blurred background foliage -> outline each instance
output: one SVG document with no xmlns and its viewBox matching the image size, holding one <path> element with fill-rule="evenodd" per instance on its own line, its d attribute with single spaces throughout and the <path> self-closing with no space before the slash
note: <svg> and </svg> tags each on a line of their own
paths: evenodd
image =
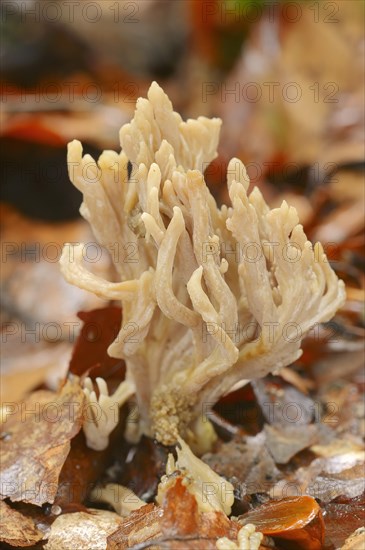
<svg viewBox="0 0 365 550">
<path fill-rule="evenodd" d="M 41 0 L 8 0 L 1 5 L 2 49 L 2 100 L 1 157 L 3 168 L 2 200 L 32 217 L 59 221 L 77 216 L 80 197 L 68 183 L 65 161 L 65 145 L 73 136 L 82 139 L 89 151 L 95 154 L 104 148 L 118 148 L 118 129 L 131 116 L 136 98 L 144 94 L 152 79 L 165 87 L 177 109 L 185 116 L 220 116 L 223 120 L 223 137 L 218 161 L 206 175 L 212 184 L 221 186 L 226 160 L 237 154 L 249 165 L 249 172 L 256 185 L 275 179 L 275 185 L 266 191 L 274 194 L 281 185 L 292 187 L 302 195 L 304 187 L 311 189 L 341 165 L 363 162 L 363 69 L 364 47 L 363 26 L 364 0 L 315 1 L 227 0 L 164 0 L 73 2 Z M 21 166 L 15 159 L 22 157 Z"/>
</svg>

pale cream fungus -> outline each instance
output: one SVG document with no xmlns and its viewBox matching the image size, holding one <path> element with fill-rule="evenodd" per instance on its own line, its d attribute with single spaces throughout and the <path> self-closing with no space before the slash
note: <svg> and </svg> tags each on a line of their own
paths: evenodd
<svg viewBox="0 0 365 550">
<path fill-rule="evenodd" d="M 146 99 L 139 98 L 132 123 L 122 126 L 120 133 L 122 152 L 104 151 L 97 163 L 88 155 L 82 156 L 82 146 L 77 140 L 69 143 L 68 160 L 70 179 L 83 195 L 81 214 L 88 220 L 99 243 L 111 251 L 120 282 L 106 281 L 88 271 L 82 263 L 83 245 L 65 245 L 61 260 L 61 270 L 69 282 L 109 300 L 120 300 L 123 310 L 123 320 L 119 336 L 109 348 L 110 355 L 124 359 L 127 367 L 126 378 L 114 395 L 109 395 L 104 380 L 98 379 L 100 394 L 97 398 L 90 381 L 85 381 L 85 393 L 90 401 L 98 402 L 104 413 L 102 420 L 88 421 L 84 427 L 89 446 L 99 450 L 108 446 L 108 436 L 116 425 L 115 403 L 120 406 L 135 394 L 139 411 L 139 421 L 130 437 L 144 434 L 156 438 L 164 444 L 175 444 L 181 435 L 196 452 L 207 450 L 214 439 L 214 432 L 204 413 L 223 395 L 238 383 L 274 372 L 298 359 L 301 354 L 301 340 L 316 323 L 329 321 L 345 300 L 344 284 L 333 272 L 319 243 L 314 246 L 307 240 L 295 209 L 283 202 L 280 208 L 270 209 L 257 187 L 248 193 L 249 181 L 244 165 L 237 159 L 231 159 L 227 172 L 227 184 L 231 205 L 218 207 L 204 180 L 204 170 L 216 156 L 221 120 L 202 117 L 184 122 L 173 109 L 169 98 L 157 84 L 152 83 Z M 132 162 L 132 173 L 128 178 L 128 161 Z"/>
</svg>

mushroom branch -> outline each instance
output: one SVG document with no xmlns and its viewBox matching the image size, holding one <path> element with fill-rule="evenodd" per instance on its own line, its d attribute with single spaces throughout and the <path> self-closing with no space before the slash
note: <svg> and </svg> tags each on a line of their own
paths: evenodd
<svg viewBox="0 0 365 550">
<path fill-rule="evenodd" d="M 108 350 L 110 355 L 125 359 L 127 370 L 126 379 L 116 393 L 115 400 L 120 406 L 135 393 L 139 411 L 138 433 L 155 437 L 164 444 L 174 444 L 180 436 L 190 442 L 208 446 L 214 434 L 203 412 L 240 381 L 264 376 L 292 363 L 301 356 L 301 340 L 316 323 L 328 322 L 345 300 L 344 284 L 333 272 L 319 243 L 313 246 L 306 238 L 295 209 L 284 202 L 279 208 L 269 209 L 257 187 L 248 195 L 249 180 L 244 165 L 237 158 L 230 161 L 227 172 L 227 183 L 231 205 L 218 207 L 204 180 L 204 170 L 216 156 L 221 120 L 202 117 L 184 122 L 160 87 L 154 82 L 148 92 L 148 99 L 138 99 L 134 119 L 120 130 L 121 152 L 104 151 L 96 163 L 89 155 L 82 156 L 82 146 L 77 140 L 69 143 L 68 160 L 70 179 L 84 196 L 80 212 L 90 224 L 99 243 L 110 251 L 118 276 L 118 282 L 109 282 L 88 271 L 83 264 L 83 245 L 65 245 L 61 259 L 61 269 L 67 281 L 107 299 L 120 300 L 123 308 L 123 320 L 119 335 Z M 95 425 L 84 428 L 92 433 L 92 445 L 106 446 L 109 433 L 116 423 L 95 421 Z M 101 393 L 102 402 L 109 403 L 114 397 L 105 392 Z M 85 393 L 97 400 L 88 383 Z"/>
</svg>

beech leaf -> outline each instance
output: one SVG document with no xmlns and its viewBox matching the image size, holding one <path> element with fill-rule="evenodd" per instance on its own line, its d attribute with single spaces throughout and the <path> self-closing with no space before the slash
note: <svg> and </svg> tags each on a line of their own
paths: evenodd
<svg viewBox="0 0 365 550">
<path fill-rule="evenodd" d="M 11 416 L 3 426 L 3 440 L 0 455 L 1 464 L 0 481 L 0 495 L 2 499 L 7 498 L 14 502 L 19 501 L 27 502 L 40 506 L 47 502 L 53 502 L 57 492 L 59 475 L 70 449 L 70 441 L 79 431 L 82 424 L 83 404 L 84 396 L 78 380 L 68 380 L 58 394 L 42 391 L 33 393 L 28 400 L 18 406 L 15 414 Z"/>
<path fill-rule="evenodd" d="M 56 519 L 52 525 L 47 544 L 44 546 L 45 550 L 75 549 L 90 550 L 106 550 L 107 546 L 107 537 L 111 533 L 118 527 L 122 520 L 116 513 L 102 510 L 89 510 L 86 512 L 78 512 L 60 515 Z"/>
<path fill-rule="evenodd" d="M 266 535 L 285 541 L 285 548 L 296 550 L 321 550 L 324 542 L 324 524 L 320 507 L 312 497 L 305 496 L 301 497 L 294 497 L 271 502 L 251 511 L 240 517 L 241 523 L 246 524 L 254 524 L 257 530 Z"/>
<path fill-rule="evenodd" d="M 43 538 L 43 533 L 36 527 L 32 518 L 26 516 L 11 507 L 3 501 L 0 501 L 0 515 L 1 519 L 0 526 L 0 541 L 16 547 L 26 547 L 34 545 Z"/>
</svg>

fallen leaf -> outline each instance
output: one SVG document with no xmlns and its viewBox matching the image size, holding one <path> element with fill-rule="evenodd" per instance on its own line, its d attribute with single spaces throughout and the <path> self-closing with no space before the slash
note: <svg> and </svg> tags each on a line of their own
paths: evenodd
<svg viewBox="0 0 365 550">
<path fill-rule="evenodd" d="M 311 446 L 310 450 L 320 457 L 328 458 L 331 457 L 354 452 L 355 453 L 362 451 L 365 447 L 360 442 L 349 439 L 338 439 L 338 438 L 329 443 L 325 445 L 317 444 Z"/>
<path fill-rule="evenodd" d="M 354 498 L 361 495 L 365 490 L 365 480 L 364 473 L 365 469 L 364 456 L 363 452 L 357 452 L 331 457 L 327 459 L 321 458 L 317 459 L 310 465 L 309 470 L 313 472 L 320 468 L 320 472 L 308 485 L 306 491 L 307 493 L 319 499 L 323 502 L 329 502 L 340 496 L 345 496 L 349 498 Z"/>
<path fill-rule="evenodd" d="M 88 498 L 90 493 L 96 482 L 101 480 L 105 471 L 122 453 L 123 439 L 123 435 L 125 427 L 125 412 L 123 409 L 120 414 L 120 420 L 116 429 L 111 433 L 108 447 L 101 451 L 96 451 L 87 447 L 85 436 L 83 432 L 78 433 L 71 441 L 71 448 L 60 473 L 57 494 L 55 498 L 55 504 L 60 506 L 63 511 L 81 511 L 81 504 Z"/>
<path fill-rule="evenodd" d="M 124 362 L 118 359 L 109 356 L 107 350 L 110 344 L 114 341 L 118 334 L 120 329 L 122 316 L 121 307 L 110 307 L 101 308 L 86 312 L 79 312 L 78 317 L 84 322 L 79 336 L 75 344 L 68 371 L 81 377 L 88 376 L 92 378 L 101 377 L 107 380 L 115 377 L 119 382 L 124 379 L 125 369 Z M 109 390 L 113 389 L 108 384 Z"/>
<path fill-rule="evenodd" d="M 149 502 L 157 493 L 157 487 L 161 477 L 165 474 L 168 451 L 172 450 L 143 435 L 139 442 L 130 448 L 128 455 L 132 458 L 123 465 L 122 473 L 114 481 L 133 490 L 133 492 L 143 500 Z"/>
<path fill-rule="evenodd" d="M 356 530 L 364 526 L 365 508 L 363 495 L 362 497 L 350 500 L 346 503 L 341 503 L 335 502 L 324 505 L 324 519 L 326 530 L 326 548 L 342 548 L 349 536 Z M 362 550 L 363 546 L 358 546 L 353 549 L 356 550 Z"/>
<path fill-rule="evenodd" d="M 43 538 L 43 534 L 36 526 L 33 520 L 22 513 L 12 508 L 3 501 L 0 501 L 0 515 L 1 519 L 0 528 L 0 541 L 16 547 L 27 547 L 32 546 Z"/>
<path fill-rule="evenodd" d="M 162 508 L 151 503 L 131 513 L 122 523 L 115 532 L 109 535 L 107 540 L 108 544 L 108 550 L 123 550 L 131 548 L 135 545 L 149 541 L 161 535 L 159 519 L 163 513 Z"/>
<path fill-rule="evenodd" d="M 304 429 L 299 429 L 295 426 L 281 426 L 280 428 L 266 424 L 264 428 L 266 436 L 266 445 L 277 464 L 287 464 L 293 456 L 302 450 L 307 448 L 317 441 L 318 437 L 318 432 L 317 425 L 311 424 L 307 425 Z"/>
<path fill-rule="evenodd" d="M 362 494 L 365 488 L 364 469 L 364 453 L 358 451 L 327 458 L 316 458 L 308 465 L 303 466 L 297 469 L 285 479 L 281 480 L 271 489 L 270 494 L 273 498 L 283 496 L 308 495 L 318 499 L 323 503 L 328 503 L 340 496 L 344 496 L 348 498 L 354 498 Z"/>
<path fill-rule="evenodd" d="M 181 478 L 177 478 L 175 483 L 171 488 L 167 489 L 162 505 L 164 512 L 160 520 L 162 534 L 173 537 L 176 535 L 182 536 L 187 535 L 196 534 L 198 530 L 199 518 L 199 514 L 198 505 L 195 496 L 191 494 L 183 484 Z M 182 506 L 182 501 L 185 504 Z"/>
<path fill-rule="evenodd" d="M 1 347 L 1 377 L 0 394 L 2 402 L 17 402 L 26 399 L 31 391 L 40 386 L 46 380 L 51 387 L 57 387 L 60 380 L 67 374 L 69 358 L 73 347 L 70 342 L 62 341 L 55 345 L 44 340 L 37 342 L 22 342 L 23 333 L 19 324 L 11 322 L 3 325 L 3 343 Z M 13 330 L 15 325 L 20 332 L 13 336 L 6 336 L 6 330 Z M 26 356 L 28 361 L 23 361 Z"/>
<path fill-rule="evenodd" d="M 284 382 L 280 377 L 268 376 L 263 379 L 255 380 L 252 385 L 259 404 L 266 419 L 269 424 L 277 426 L 295 426 L 297 427 L 307 425 L 312 422 L 316 409 L 316 405 L 312 399 L 292 386 Z"/>
<path fill-rule="evenodd" d="M 167 489 L 162 506 L 149 504 L 137 510 L 128 516 L 116 532 L 108 537 L 108 550 L 123 550 L 145 542 L 152 547 L 167 548 L 171 550 L 184 549 L 201 550 L 216 550 L 216 539 L 226 536 L 232 540 L 236 540 L 240 526 L 237 522 L 231 521 L 223 512 L 200 512 L 196 499 L 184 485 L 183 478 L 179 475 L 173 485 Z"/>
<path fill-rule="evenodd" d="M 93 378 L 100 376 L 107 380 L 109 391 L 113 391 L 123 379 L 125 371 L 123 362 L 109 356 L 107 351 L 108 347 L 118 334 L 121 322 L 121 309 L 117 307 L 107 307 L 87 312 L 81 312 L 77 315 L 83 322 L 82 329 L 75 345 L 69 369 L 71 373 L 83 376 L 89 375 Z M 71 441 L 71 448 L 60 474 L 58 491 L 55 501 L 63 510 L 72 511 L 75 507 L 80 510 L 80 505 L 88 496 L 95 483 L 100 480 L 103 474 L 117 456 L 122 455 L 123 436 L 125 424 L 126 409 L 120 410 L 120 420 L 118 426 L 111 434 L 108 447 L 103 451 L 95 451 L 87 447 L 84 434 L 80 433 Z"/>
<path fill-rule="evenodd" d="M 238 498 L 242 498 L 245 495 L 268 492 L 273 485 L 283 477 L 283 476 L 276 466 L 273 458 L 266 447 L 266 437 L 264 431 L 253 437 L 238 435 L 231 441 L 227 443 L 221 444 L 216 453 L 209 453 L 203 456 L 203 461 L 207 463 L 214 471 L 228 479 L 234 486 Z"/>
<path fill-rule="evenodd" d="M 72 511 L 73 508 L 81 505 L 88 496 L 93 486 L 101 477 L 110 462 L 109 454 L 110 452 L 109 448 L 104 451 L 95 451 L 87 447 L 84 434 L 80 432 L 71 442 L 71 449 L 66 459 L 59 476 L 57 493 L 55 497 L 55 504 L 60 506 L 63 511 Z"/>
<path fill-rule="evenodd" d="M 123 520 L 116 513 L 102 510 L 90 510 L 86 512 L 78 512 L 60 515 L 52 524 L 49 536 L 48 541 L 44 547 L 47 550 L 71 549 L 76 550 L 80 549 L 85 550 L 106 550 L 107 546 L 107 536 L 116 530 Z"/>
<path fill-rule="evenodd" d="M 294 497 L 268 503 L 250 511 L 239 518 L 240 522 L 245 525 L 251 523 L 255 525 L 257 530 L 280 541 L 280 547 L 296 550 L 321 550 L 324 542 L 324 524 L 320 507 L 314 499 L 310 497 L 305 496 L 303 497 Z"/>
<path fill-rule="evenodd" d="M 1 452 L 0 490 L 2 499 L 9 497 L 12 502 L 21 501 L 30 503 L 40 506 L 47 502 L 53 502 L 57 492 L 59 475 L 70 449 L 70 441 L 80 430 L 82 422 L 84 396 L 78 380 L 68 380 L 58 394 L 44 391 L 33 393 L 28 400 L 20 404 L 12 404 L 17 413 L 11 416 L 3 425 L 3 438 Z"/>
</svg>

